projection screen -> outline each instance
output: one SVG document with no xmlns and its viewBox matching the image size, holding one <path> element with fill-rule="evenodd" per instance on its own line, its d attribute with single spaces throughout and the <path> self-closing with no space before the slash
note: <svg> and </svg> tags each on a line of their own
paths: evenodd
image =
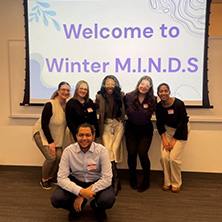
<svg viewBox="0 0 222 222">
<path fill-rule="evenodd" d="M 66 81 L 70 83 L 73 89 L 79 80 L 84 80 L 88 82 L 90 89 L 90 96 L 93 100 L 101 86 L 102 80 L 106 75 L 115 75 L 121 84 L 122 90 L 126 93 L 134 90 L 137 82 L 142 76 L 147 75 L 153 79 L 155 95 L 158 84 L 165 82 L 171 86 L 171 95 L 182 99 L 186 105 L 209 107 L 207 80 L 207 50 L 210 1 L 204 0 L 67 0 L 40 1 L 28 0 L 24 1 L 25 11 L 27 52 L 26 65 L 26 84 L 24 100 L 23 104 L 41 104 L 48 100 L 57 88 L 59 82 Z"/>
</svg>

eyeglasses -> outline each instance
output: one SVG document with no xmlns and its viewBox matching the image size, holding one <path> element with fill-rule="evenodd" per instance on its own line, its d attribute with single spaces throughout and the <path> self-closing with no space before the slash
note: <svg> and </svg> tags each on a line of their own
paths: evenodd
<svg viewBox="0 0 222 222">
<path fill-rule="evenodd" d="M 106 83 L 105 86 L 115 86 L 115 83 Z"/>
<path fill-rule="evenodd" d="M 83 87 L 79 87 L 79 89 L 83 90 L 88 91 L 88 89 Z"/>
<path fill-rule="evenodd" d="M 140 83 L 140 87 L 141 86 L 149 88 L 151 87 L 151 85 L 143 83 Z"/>
</svg>

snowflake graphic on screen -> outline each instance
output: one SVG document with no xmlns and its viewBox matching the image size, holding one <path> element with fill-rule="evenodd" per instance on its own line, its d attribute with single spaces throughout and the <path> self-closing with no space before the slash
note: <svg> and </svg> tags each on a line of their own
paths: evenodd
<svg viewBox="0 0 222 222">
<path fill-rule="evenodd" d="M 50 4 L 46 2 L 35 1 L 36 3 L 36 5 L 32 8 L 32 12 L 30 13 L 29 14 L 29 21 L 30 23 L 34 21 L 38 23 L 39 22 L 41 17 L 42 17 L 44 26 L 48 26 L 49 25 L 49 21 L 53 21 L 52 22 L 55 28 L 59 31 L 61 30 L 60 24 L 52 17 L 56 16 L 56 12 L 52 10 L 50 10 Z"/>
</svg>

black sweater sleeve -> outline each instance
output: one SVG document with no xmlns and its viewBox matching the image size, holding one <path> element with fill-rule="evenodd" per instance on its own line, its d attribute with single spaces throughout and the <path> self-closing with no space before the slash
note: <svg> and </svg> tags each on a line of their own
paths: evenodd
<svg viewBox="0 0 222 222">
<path fill-rule="evenodd" d="M 73 136 L 76 142 L 76 129 L 77 129 L 75 109 L 74 104 L 74 100 L 72 99 L 70 99 L 66 105 L 66 117 L 67 125 Z"/>
<path fill-rule="evenodd" d="M 162 107 L 160 104 L 157 104 L 156 109 L 156 123 L 158 132 L 161 136 L 164 132 L 165 133 L 166 130 L 164 124 L 164 120 L 163 115 L 160 114 L 163 112 Z"/>
<path fill-rule="evenodd" d="M 157 123 L 157 128 L 160 135 L 161 135 L 166 131 L 165 126 L 166 125 L 168 126 L 176 129 L 175 133 L 173 137 L 176 139 L 181 140 L 187 140 L 188 133 L 187 126 L 188 118 L 186 110 L 184 103 L 180 100 L 179 99 L 175 99 L 175 101 L 173 105 L 167 108 L 163 107 L 160 102 L 157 104 L 156 115 Z M 169 112 L 171 111 L 172 113 Z"/>
<path fill-rule="evenodd" d="M 178 123 L 174 136 L 175 139 L 182 140 L 187 140 L 188 132 L 187 126 L 188 118 L 185 106 L 183 102 L 181 101 L 179 101 L 177 106 L 178 112 Z"/>
<path fill-rule="evenodd" d="M 96 107 L 94 103 L 92 102 L 94 101 L 91 101 L 93 112 L 93 124 L 95 128 L 96 132 L 95 136 L 96 136 L 97 139 L 100 135 L 98 124 L 97 116 Z"/>
<path fill-rule="evenodd" d="M 49 144 L 53 143 L 54 141 L 51 135 L 51 133 L 49 127 L 49 123 L 52 116 L 52 104 L 49 102 L 47 102 L 44 107 L 42 112 L 41 121 L 42 129 L 47 140 Z"/>
</svg>

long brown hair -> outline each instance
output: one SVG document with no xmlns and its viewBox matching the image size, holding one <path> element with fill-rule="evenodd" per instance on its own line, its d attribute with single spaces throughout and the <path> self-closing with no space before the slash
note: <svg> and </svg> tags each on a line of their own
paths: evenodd
<svg viewBox="0 0 222 222">
<path fill-rule="evenodd" d="M 149 81 L 150 85 L 149 91 L 147 93 L 145 99 L 147 99 L 148 103 L 148 113 L 151 114 L 154 112 L 156 103 L 155 100 L 154 94 L 153 91 L 153 83 L 152 79 L 148 76 L 145 76 L 141 77 L 137 83 L 135 90 L 132 92 L 133 96 L 133 100 L 132 104 L 134 108 L 135 109 L 139 109 L 140 104 L 139 103 L 138 96 L 139 98 L 139 92 L 138 88 L 142 81 L 145 80 Z"/>
</svg>

